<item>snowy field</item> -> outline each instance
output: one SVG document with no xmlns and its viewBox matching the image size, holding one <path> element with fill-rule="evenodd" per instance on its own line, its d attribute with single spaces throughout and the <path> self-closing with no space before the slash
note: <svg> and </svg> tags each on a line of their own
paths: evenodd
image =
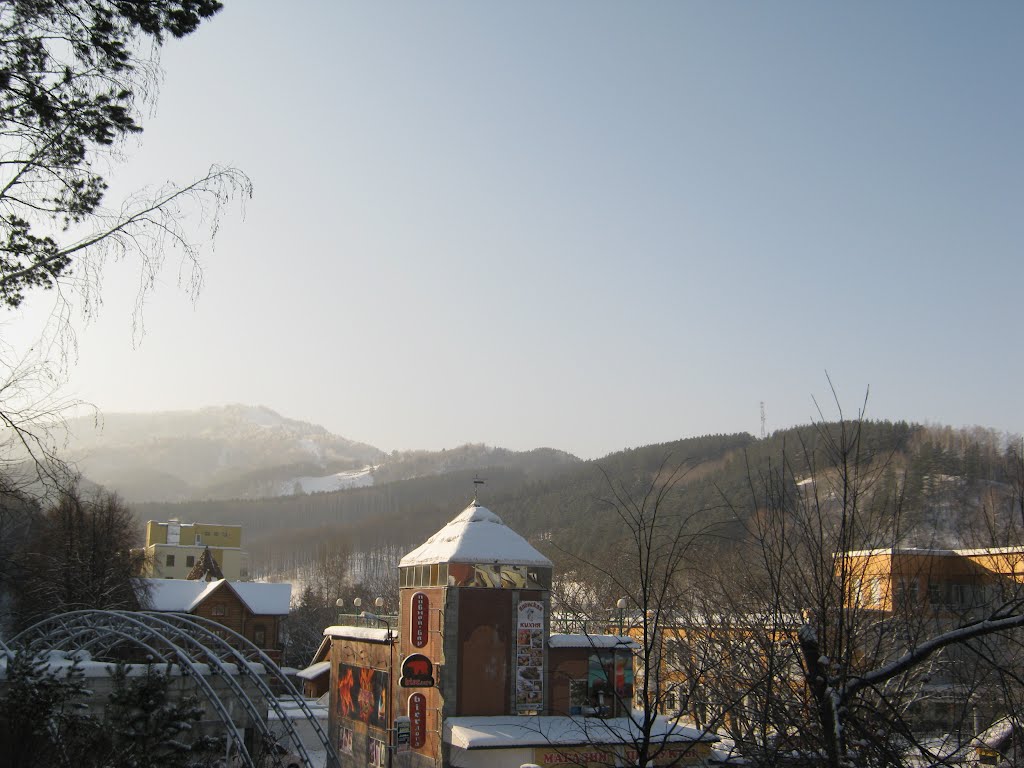
<svg viewBox="0 0 1024 768">
<path fill-rule="evenodd" d="M 310 493 L 331 492 L 351 488 L 367 487 L 373 485 L 373 466 L 368 466 L 358 470 L 336 473 L 321 477 L 305 476 L 279 483 L 276 489 L 276 495 L 283 496 L 294 494 L 299 487 L 303 493 Z"/>
</svg>

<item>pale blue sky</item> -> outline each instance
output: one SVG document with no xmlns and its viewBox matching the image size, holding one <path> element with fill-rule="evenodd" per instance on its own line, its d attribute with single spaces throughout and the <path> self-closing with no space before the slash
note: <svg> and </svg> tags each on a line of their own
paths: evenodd
<svg viewBox="0 0 1024 768">
<path fill-rule="evenodd" d="M 126 166 L 117 169 L 114 193 L 149 182 L 200 174 L 211 161 L 234 163 L 250 174 L 257 190 L 244 218 L 230 216 L 207 266 L 205 290 L 194 309 L 174 288 L 173 269 L 146 312 L 147 336 L 139 349 L 131 349 L 129 268 L 110 273 L 102 318 L 80 332 L 80 355 L 67 390 L 109 411 L 187 408 L 233 402 L 260 404 L 386 449 L 449 447 L 471 441 L 524 449 L 548 444 L 585 456 L 707 432 L 759 431 L 759 401 L 765 401 L 769 431 L 813 418 L 813 397 L 827 401 L 826 369 L 852 412 L 870 387 L 869 416 L 1023 431 L 1021 338 L 1024 226 L 1024 5 L 1016 2 L 708 3 L 376 3 L 227 0 L 222 14 L 190 39 L 168 46 L 159 108 Z"/>
</svg>

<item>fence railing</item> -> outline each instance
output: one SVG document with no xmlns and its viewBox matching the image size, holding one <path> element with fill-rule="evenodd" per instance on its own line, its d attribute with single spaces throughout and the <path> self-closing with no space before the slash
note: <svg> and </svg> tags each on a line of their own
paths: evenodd
<svg viewBox="0 0 1024 768">
<path fill-rule="evenodd" d="M 386 623 L 393 630 L 398 630 L 398 615 L 390 615 L 368 616 L 361 614 L 337 614 L 337 626 L 372 627 L 384 627 Z"/>
</svg>

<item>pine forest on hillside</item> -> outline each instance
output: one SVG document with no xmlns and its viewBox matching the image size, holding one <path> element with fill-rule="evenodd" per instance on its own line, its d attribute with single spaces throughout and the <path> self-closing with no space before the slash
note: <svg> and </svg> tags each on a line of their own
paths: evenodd
<svg viewBox="0 0 1024 768">
<path fill-rule="evenodd" d="M 718 549 L 743 538 L 746 524 L 759 505 L 752 481 L 786 458 L 796 469 L 796 483 L 810 466 L 822 477 L 833 471 L 819 445 L 822 430 L 836 430 L 837 422 L 778 431 L 761 440 L 746 434 L 704 436 L 621 451 L 589 462 L 544 461 L 544 454 L 527 463 L 506 462 L 387 482 L 382 476 L 373 486 L 335 492 L 265 499 L 134 505 L 138 519 L 179 519 L 242 524 L 253 576 L 285 576 L 328 547 L 375 561 L 374 570 L 393 568 L 401 554 L 413 548 L 464 507 L 478 486 L 481 502 L 498 512 L 508 525 L 542 547 L 557 564 L 579 554 L 594 558 L 621 547 L 623 534 L 613 516 L 602 513 L 600 501 L 607 498 L 610 482 L 628 490 L 642 489 L 666 461 L 687 466 L 687 477 L 673 493 L 673 503 L 699 514 L 709 549 Z M 900 546 L 947 547 L 1010 543 L 999 521 L 1012 514 L 1024 523 L 1020 439 L 979 428 L 967 430 L 893 422 L 864 422 L 859 458 L 879 470 L 880 493 L 899 494 L 901 514 Z M 485 478 L 484 486 L 474 485 L 474 478 Z"/>
</svg>

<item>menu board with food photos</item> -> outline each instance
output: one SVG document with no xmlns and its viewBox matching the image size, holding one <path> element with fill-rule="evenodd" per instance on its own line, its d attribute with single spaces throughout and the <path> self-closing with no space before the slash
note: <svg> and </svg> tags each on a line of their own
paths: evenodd
<svg viewBox="0 0 1024 768">
<path fill-rule="evenodd" d="M 516 695 L 517 711 L 540 711 L 543 707 L 544 610 L 542 601 L 520 601 L 518 607 L 516 657 Z"/>
</svg>

